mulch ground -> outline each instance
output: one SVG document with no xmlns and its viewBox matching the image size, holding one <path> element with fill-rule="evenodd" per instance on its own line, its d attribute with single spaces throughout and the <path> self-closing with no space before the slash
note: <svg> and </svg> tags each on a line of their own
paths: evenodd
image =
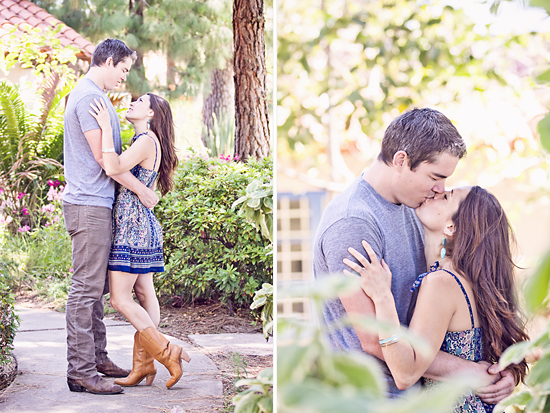
<svg viewBox="0 0 550 413">
<path fill-rule="evenodd" d="M 252 312 L 240 309 L 232 315 L 227 307 L 217 302 L 207 302 L 174 306 L 169 303 L 161 303 L 161 318 L 159 330 L 164 333 L 170 335 L 201 349 L 216 365 L 220 371 L 223 386 L 224 398 L 224 411 L 233 411 L 231 399 L 237 392 L 234 385 L 239 379 L 255 377 L 264 368 L 273 367 L 273 358 L 269 356 L 258 356 L 207 351 L 197 346 L 189 339 L 188 335 L 197 334 L 244 333 L 261 333 L 262 329 L 261 322 L 255 319 Z M 31 307 L 55 309 L 56 306 L 43 301 L 39 295 L 28 292 L 21 292 L 16 295 L 16 300 L 19 304 Z M 127 321 L 124 316 L 108 306 L 111 311 L 106 317 L 121 321 Z"/>
</svg>

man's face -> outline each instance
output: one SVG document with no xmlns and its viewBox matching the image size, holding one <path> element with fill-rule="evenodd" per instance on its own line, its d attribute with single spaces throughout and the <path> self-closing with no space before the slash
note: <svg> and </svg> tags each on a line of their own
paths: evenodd
<svg viewBox="0 0 550 413">
<path fill-rule="evenodd" d="M 410 170 L 407 157 L 405 161 L 407 163 L 400 171 L 397 184 L 397 198 L 398 202 L 412 208 L 417 208 L 427 199 L 433 198 L 436 193 L 443 193 L 445 190 L 445 179 L 453 174 L 459 160 L 458 158 L 445 152 L 436 158 L 433 163 L 422 162 L 414 171 Z"/>
<path fill-rule="evenodd" d="M 110 90 L 116 89 L 120 86 L 122 82 L 126 80 L 126 77 L 132 65 L 132 60 L 129 56 L 114 66 L 112 58 L 108 58 L 106 62 L 106 66 L 108 69 L 108 77 L 105 82 L 105 89 Z"/>
</svg>

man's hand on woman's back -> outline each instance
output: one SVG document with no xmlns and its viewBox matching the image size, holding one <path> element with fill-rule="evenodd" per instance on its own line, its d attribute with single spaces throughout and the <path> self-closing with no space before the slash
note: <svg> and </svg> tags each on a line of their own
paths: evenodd
<svg viewBox="0 0 550 413">
<path fill-rule="evenodd" d="M 498 364 L 492 364 L 485 361 L 481 361 L 477 363 L 487 367 L 487 373 L 494 377 L 494 383 L 477 389 L 476 393 L 483 402 L 490 404 L 496 404 L 501 401 L 512 393 L 516 386 L 515 378 L 510 371 L 506 370 L 499 371 Z"/>
</svg>

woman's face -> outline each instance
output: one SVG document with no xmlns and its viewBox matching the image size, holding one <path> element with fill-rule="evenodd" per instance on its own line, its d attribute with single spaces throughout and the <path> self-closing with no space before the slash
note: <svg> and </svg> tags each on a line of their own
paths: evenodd
<svg viewBox="0 0 550 413">
<path fill-rule="evenodd" d="M 134 121 L 146 119 L 152 117 L 154 113 L 151 109 L 150 104 L 150 96 L 146 94 L 130 104 L 129 110 L 127 112 L 125 117 L 129 121 L 133 123 Z"/>
<path fill-rule="evenodd" d="M 422 205 L 415 210 L 417 216 L 425 228 L 433 231 L 442 232 L 449 223 L 452 223 L 452 217 L 457 211 L 460 204 L 468 194 L 472 187 L 461 187 L 442 193 L 436 193 L 434 197 L 425 201 Z"/>
</svg>

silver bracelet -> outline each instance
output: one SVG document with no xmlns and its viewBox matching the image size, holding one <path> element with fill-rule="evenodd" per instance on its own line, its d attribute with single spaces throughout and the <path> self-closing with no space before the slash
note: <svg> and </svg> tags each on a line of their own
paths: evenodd
<svg viewBox="0 0 550 413">
<path fill-rule="evenodd" d="M 383 347 L 396 343 L 402 338 L 402 335 L 400 334 L 396 334 L 394 335 L 393 335 L 388 338 L 380 340 L 379 341 L 380 346 Z"/>
<path fill-rule="evenodd" d="M 102 149 L 102 153 L 111 153 L 115 152 L 115 148 L 112 148 L 108 149 Z"/>
</svg>

